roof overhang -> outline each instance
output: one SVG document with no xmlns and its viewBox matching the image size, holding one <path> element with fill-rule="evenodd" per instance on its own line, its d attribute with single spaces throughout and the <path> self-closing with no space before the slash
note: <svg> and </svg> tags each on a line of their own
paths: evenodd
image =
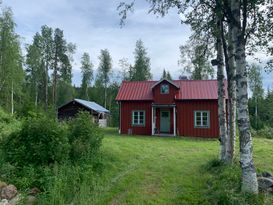
<svg viewBox="0 0 273 205">
<path fill-rule="evenodd" d="M 153 102 L 152 107 L 166 108 L 176 107 L 176 104 L 154 104 Z"/>
<path fill-rule="evenodd" d="M 154 89 L 156 86 L 165 81 L 172 85 L 176 88 L 179 89 L 179 85 L 178 87 L 176 84 L 169 80 L 165 78 L 163 79 L 162 79 L 154 84 L 151 88 Z"/>
</svg>

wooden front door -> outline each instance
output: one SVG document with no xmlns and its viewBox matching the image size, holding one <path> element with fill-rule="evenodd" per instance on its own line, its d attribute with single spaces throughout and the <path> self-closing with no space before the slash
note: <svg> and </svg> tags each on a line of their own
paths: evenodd
<svg viewBox="0 0 273 205">
<path fill-rule="evenodd" d="M 168 110 L 161 110 L 160 113 L 160 132 L 165 133 L 169 133 L 170 131 L 170 111 Z"/>
</svg>

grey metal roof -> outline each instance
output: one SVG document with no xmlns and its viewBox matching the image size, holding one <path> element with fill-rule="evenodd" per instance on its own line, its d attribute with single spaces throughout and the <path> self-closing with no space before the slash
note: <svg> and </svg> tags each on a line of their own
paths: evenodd
<svg viewBox="0 0 273 205">
<path fill-rule="evenodd" d="M 97 112 L 102 113 L 108 113 L 111 112 L 100 105 L 92 101 L 88 101 L 80 99 L 73 99 L 77 102 L 88 108 L 89 108 Z"/>
</svg>

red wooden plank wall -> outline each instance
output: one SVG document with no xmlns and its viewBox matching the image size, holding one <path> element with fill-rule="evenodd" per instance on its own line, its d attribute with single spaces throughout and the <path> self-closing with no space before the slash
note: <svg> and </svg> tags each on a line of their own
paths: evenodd
<svg viewBox="0 0 273 205">
<path fill-rule="evenodd" d="M 200 100 L 198 101 L 191 100 L 187 101 L 178 101 L 176 102 L 177 108 L 177 127 L 178 131 L 177 135 L 184 136 L 208 137 L 215 138 L 219 137 L 218 113 L 218 111 L 217 100 Z M 194 111 L 196 110 L 202 110 L 206 111 L 206 110 L 210 111 L 210 128 L 194 128 Z"/>
<path fill-rule="evenodd" d="M 131 102 L 133 101 L 127 102 L 128 101 L 125 101 L 121 102 L 121 133 L 124 134 L 128 134 L 128 130 L 130 129 L 132 130 L 132 134 L 137 135 L 151 135 L 151 117 L 152 113 L 151 108 L 151 101 L 139 101 Z M 132 126 L 132 111 L 134 110 L 144 110 L 145 112 L 145 126 Z"/>
</svg>

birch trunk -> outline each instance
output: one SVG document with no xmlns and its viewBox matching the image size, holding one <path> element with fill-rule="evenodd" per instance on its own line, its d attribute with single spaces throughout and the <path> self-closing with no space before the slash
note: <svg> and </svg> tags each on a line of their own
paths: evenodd
<svg viewBox="0 0 273 205">
<path fill-rule="evenodd" d="M 106 105 L 107 103 L 106 104 L 107 92 L 107 85 L 105 82 L 104 89 L 104 106 L 106 109 Z"/>
<path fill-rule="evenodd" d="M 229 28 L 228 35 L 228 65 L 226 70 L 227 74 L 228 90 L 228 97 L 229 95 L 228 102 L 228 127 L 227 131 L 228 135 L 227 140 L 227 161 L 228 163 L 232 163 L 235 152 L 236 132 L 236 96 L 236 77 L 235 56 L 235 52 L 232 40 L 232 32 L 231 28 Z"/>
<path fill-rule="evenodd" d="M 48 106 L 48 62 L 46 62 L 45 73 L 45 109 L 47 112 Z"/>
<path fill-rule="evenodd" d="M 235 42 L 235 56 L 236 62 L 237 94 L 237 105 L 238 119 L 238 123 L 240 138 L 240 162 L 242 170 L 242 191 L 252 193 L 258 193 L 258 186 L 256 172 L 253 161 L 252 152 L 252 140 L 250 130 L 249 116 L 248 109 L 248 87 L 246 63 L 245 44 L 245 40 L 243 30 L 241 27 L 240 2 L 236 0 L 231 0 L 231 12 L 233 16 L 234 21 L 232 27 L 232 32 L 233 42 Z"/>
<path fill-rule="evenodd" d="M 226 119 L 226 110 L 225 95 L 225 91 L 224 78 L 225 80 L 224 71 L 223 48 L 223 42 L 221 37 L 222 29 L 222 22 L 221 18 L 218 14 L 217 17 L 217 25 L 218 29 L 217 36 L 217 72 L 218 92 L 218 116 L 220 136 L 220 160 L 226 162 L 226 151 L 227 129 L 226 124 L 227 126 Z"/>
</svg>

